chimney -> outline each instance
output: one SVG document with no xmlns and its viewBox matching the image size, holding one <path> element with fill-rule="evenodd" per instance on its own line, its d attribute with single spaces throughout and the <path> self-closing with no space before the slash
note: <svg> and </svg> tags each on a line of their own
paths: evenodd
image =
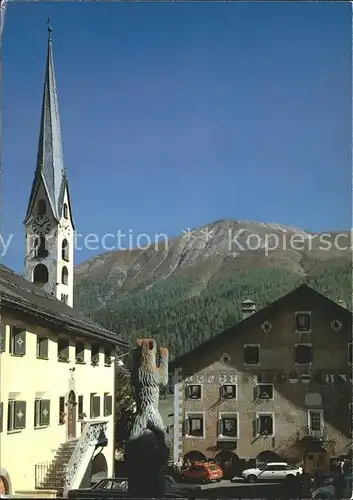
<svg viewBox="0 0 353 500">
<path fill-rule="evenodd" d="M 344 300 L 340 299 L 337 301 L 337 303 L 338 305 L 346 309 L 347 308 L 346 303 Z"/>
<path fill-rule="evenodd" d="M 246 300 L 244 300 L 241 304 L 241 319 L 243 320 L 245 319 L 256 312 L 256 306 L 254 302 L 252 300 L 248 299 Z"/>
</svg>

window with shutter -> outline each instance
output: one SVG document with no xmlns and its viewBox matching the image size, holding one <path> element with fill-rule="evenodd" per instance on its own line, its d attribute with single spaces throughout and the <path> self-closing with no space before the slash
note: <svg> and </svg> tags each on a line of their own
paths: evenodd
<svg viewBox="0 0 353 500">
<path fill-rule="evenodd" d="M 112 415 L 112 395 L 105 393 L 104 396 L 104 416 L 108 416 Z"/>
<path fill-rule="evenodd" d="M 84 343 L 78 341 L 77 343 L 76 341 L 75 352 L 75 359 L 76 363 L 81 364 L 79 363 L 84 363 L 84 359 L 85 347 Z"/>
<path fill-rule="evenodd" d="M 84 418 L 82 416 L 84 412 L 83 409 L 83 396 L 81 395 L 79 396 L 78 397 L 78 415 L 79 419 L 80 419 Z"/>
<path fill-rule="evenodd" d="M 92 344 L 91 347 L 91 363 L 93 366 L 97 366 L 99 363 L 99 354 L 100 350 L 99 345 L 96 344 Z"/>
<path fill-rule="evenodd" d="M 2 324 L 0 324 L 0 353 L 5 352 L 6 342 L 6 325 Z"/>
<path fill-rule="evenodd" d="M 26 426 L 26 402 L 24 401 L 15 401 L 14 406 L 14 429 L 24 429 Z"/>
<path fill-rule="evenodd" d="M 11 328 L 10 335 L 10 353 L 13 355 L 21 356 L 25 355 L 26 351 L 26 331 L 12 326 Z"/>
<path fill-rule="evenodd" d="M 90 417 L 92 418 L 96 418 L 100 416 L 100 397 L 95 395 L 95 393 L 92 393 L 91 395 L 90 410 Z"/>
<path fill-rule="evenodd" d="M 105 366 L 111 366 L 112 362 L 112 352 L 111 348 L 106 346 L 104 349 L 104 362 Z"/>
<path fill-rule="evenodd" d="M 44 399 L 40 401 L 40 425 L 43 426 L 48 426 L 50 423 L 50 400 L 44 400 Z"/>
<path fill-rule="evenodd" d="M 36 353 L 37 358 L 42 359 L 48 359 L 48 354 L 49 340 L 48 338 L 44 338 L 37 335 L 37 345 L 36 349 L 37 355 Z"/>
<path fill-rule="evenodd" d="M 3 432 L 3 406 L 4 406 L 2 402 L 0 404 L 0 432 Z"/>
<path fill-rule="evenodd" d="M 14 430 L 14 408 L 15 400 L 9 400 L 8 403 L 7 422 L 7 431 L 10 432 Z"/>
<path fill-rule="evenodd" d="M 68 362 L 69 360 L 69 340 L 64 338 L 60 338 L 57 343 L 58 349 L 58 361 L 61 362 Z"/>
<path fill-rule="evenodd" d="M 257 435 L 260 436 L 270 436 L 274 434 L 273 418 L 273 414 L 267 413 L 258 413 L 257 416 Z"/>
</svg>

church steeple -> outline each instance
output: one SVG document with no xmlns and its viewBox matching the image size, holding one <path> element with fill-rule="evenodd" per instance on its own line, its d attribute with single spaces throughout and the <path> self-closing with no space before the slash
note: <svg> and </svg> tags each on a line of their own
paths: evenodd
<svg viewBox="0 0 353 500">
<path fill-rule="evenodd" d="M 27 279 L 40 285 L 48 292 L 69 305 L 73 306 L 73 270 L 74 244 L 73 235 L 74 229 L 70 205 L 68 181 L 63 155 L 59 111 L 54 68 L 52 42 L 52 29 L 49 23 L 48 32 L 48 43 L 38 148 L 36 168 L 25 219 L 26 237 L 25 275 Z"/>
<path fill-rule="evenodd" d="M 53 56 L 52 41 L 52 29 L 49 24 L 48 31 L 48 42 L 46 66 L 42 105 L 40 129 L 37 158 L 37 165 L 29 201 L 25 222 L 29 219 L 38 186 L 41 180 L 43 182 L 53 215 L 58 222 L 62 214 L 63 206 L 63 199 L 67 177 L 66 171 L 64 163 L 58 102 Z"/>
</svg>

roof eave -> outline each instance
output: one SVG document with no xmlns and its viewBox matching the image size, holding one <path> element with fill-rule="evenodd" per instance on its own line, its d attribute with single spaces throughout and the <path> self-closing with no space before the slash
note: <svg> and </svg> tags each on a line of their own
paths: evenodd
<svg viewBox="0 0 353 500">
<path fill-rule="evenodd" d="M 92 325 L 87 324 L 87 328 L 76 325 L 75 322 L 67 319 L 62 319 L 47 311 L 44 311 L 40 309 L 23 303 L 14 299 L 14 298 L 2 293 L 1 296 L 1 302 L 2 308 L 7 308 L 16 310 L 28 315 L 36 319 L 40 318 L 43 322 L 54 324 L 63 328 L 71 333 L 91 338 L 97 337 L 100 341 L 123 347 L 130 347 L 129 343 L 120 339 L 112 332 L 107 331 L 97 325 L 97 329 Z"/>
</svg>

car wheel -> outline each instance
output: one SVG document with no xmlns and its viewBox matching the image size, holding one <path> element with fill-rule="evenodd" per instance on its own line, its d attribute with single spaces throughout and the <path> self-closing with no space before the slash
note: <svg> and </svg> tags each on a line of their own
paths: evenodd
<svg viewBox="0 0 353 500">
<path fill-rule="evenodd" d="M 286 476 L 286 480 L 291 481 L 293 481 L 295 478 L 295 476 L 291 474 L 290 474 Z"/>
<path fill-rule="evenodd" d="M 254 475 L 249 475 L 247 479 L 249 483 L 256 483 L 257 479 L 258 478 Z"/>
<path fill-rule="evenodd" d="M 221 479 L 217 479 L 216 481 L 219 482 L 221 482 Z"/>
</svg>

